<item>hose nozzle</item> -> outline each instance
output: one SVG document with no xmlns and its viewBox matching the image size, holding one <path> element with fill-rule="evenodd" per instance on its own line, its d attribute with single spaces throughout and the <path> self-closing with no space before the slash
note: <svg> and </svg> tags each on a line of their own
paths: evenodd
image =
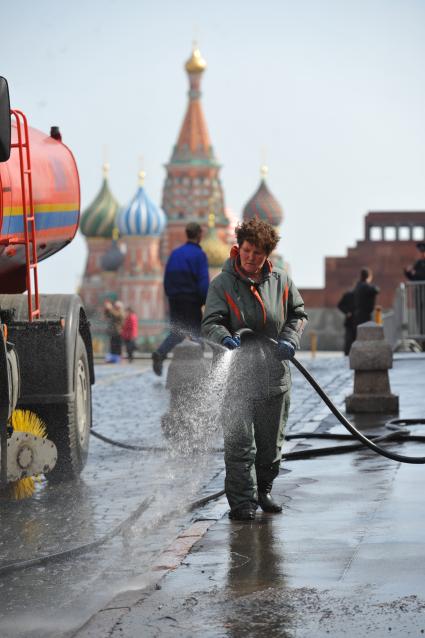
<svg viewBox="0 0 425 638">
<path fill-rule="evenodd" d="M 236 333 L 239 336 L 241 347 L 248 345 L 254 342 L 254 340 L 258 339 L 258 337 L 254 331 L 252 329 L 248 328 L 243 328 Z"/>
</svg>

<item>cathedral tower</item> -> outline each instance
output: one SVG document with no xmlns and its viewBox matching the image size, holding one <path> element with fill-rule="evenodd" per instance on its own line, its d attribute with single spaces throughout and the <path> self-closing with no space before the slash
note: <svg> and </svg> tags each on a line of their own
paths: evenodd
<svg viewBox="0 0 425 638">
<path fill-rule="evenodd" d="M 162 207 L 167 216 L 167 226 L 163 241 L 163 256 L 167 256 L 177 246 L 186 241 L 185 226 L 189 221 L 198 221 L 206 230 L 208 223 L 208 217 L 212 206 L 214 210 L 217 230 L 220 236 L 225 236 L 225 230 L 230 223 L 224 212 L 224 196 L 219 174 L 220 166 L 213 150 L 201 104 L 201 92 L 200 88 L 202 76 L 206 68 L 206 64 L 197 46 L 194 46 L 191 56 L 184 66 L 189 78 L 189 102 L 180 132 L 169 162 L 166 166 L 167 175 L 163 190 Z"/>
</svg>

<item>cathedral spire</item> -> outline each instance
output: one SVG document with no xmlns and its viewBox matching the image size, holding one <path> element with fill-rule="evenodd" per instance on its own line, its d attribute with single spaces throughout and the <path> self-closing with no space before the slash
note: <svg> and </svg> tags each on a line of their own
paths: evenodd
<svg viewBox="0 0 425 638">
<path fill-rule="evenodd" d="M 184 65 L 189 79 L 188 104 L 181 128 L 169 162 L 166 166 L 167 176 L 163 191 L 162 207 L 167 216 L 168 222 L 163 243 L 163 255 L 167 254 L 177 245 L 185 240 L 184 227 L 187 222 L 195 221 L 206 227 L 208 220 L 210 198 L 214 198 L 216 222 L 219 234 L 229 223 L 224 213 L 224 195 L 219 175 L 220 165 L 214 153 L 201 103 L 201 80 L 206 67 L 206 63 L 200 52 L 198 46 L 194 43 L 191 55 Z"/>
<path fill-rule="evenodd" d="M 199 100 L 201 96 L 200 85 L 202 75 L 206 68 L 206 62 L 202 57 L 199 49 L 195 42 L 193 45 L 192 54 L 185 64 L 185 68 L 189 77 L 189 100 L 194 101 Z"/>
<path fill-rule="evenodd" d="M 194 43 L 191 57 L 186 61 L 185 68 L 189 77 L 189 101 L 187 109 L 171 161 L 176 162 L 182 161 L 186 162 L 197 161 L 205 161 L 216 162 L 213 152 L 206 122 L 203 112 L 201 102 L 201 91 L 200 87 L 202 75 L 206 68 L 206 63 L 201 54 L 199 49 L 195 43 Z"/>
</svg>

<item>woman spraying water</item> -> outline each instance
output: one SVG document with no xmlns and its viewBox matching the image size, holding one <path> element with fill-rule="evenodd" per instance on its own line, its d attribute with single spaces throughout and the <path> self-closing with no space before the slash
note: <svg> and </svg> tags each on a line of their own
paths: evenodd
<svg viewBox="0 0 425 638">
<path fill-rule="evenodd" d="M 237 352 L 232 365 L 223 409 L 226 476 L 225 489 L 230 508 L 229 518 L 237 520 L 254 520 L 258 504 L 264 512 L 280 513 L 283 509 L 271 496 L 272 484 L 279 472 L 284 432 L 289 410 L 291 381 L 288 361 L 295 353 L 307 317 L 302 298 L 286 272 L 273 266 L 268 258 L 278 243 L 279 237 L 273 226 L 257 218 L 240 224 L 236 230 L 237 245 L 232 248 L 231 254 L 222 271 L 210 284 L 201 331 L 206 338 Z M 245 328 L 252 330 L 256 335 L 246 348 L 240 349 L 239 331 Z M 270 338 L 278 341 L 277 348 L 271 344 Z"/>
</svg>

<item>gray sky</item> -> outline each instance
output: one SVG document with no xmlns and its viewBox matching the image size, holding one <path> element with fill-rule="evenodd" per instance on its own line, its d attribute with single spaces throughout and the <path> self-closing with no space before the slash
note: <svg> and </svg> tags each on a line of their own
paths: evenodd
<svg viewBox="0 0 425 638">
<path fill-rule="evenodd" d="M 227 204 L 237 215 L 257 187 L 264 152 L 269 169 L 268 184 L 285 211 L 280 249 L 291 265 L 294 282 L 301 287 L 324 285 L 324 255 L 344 255 L 347 248 L 363 237 L 363 218 L 368 210 L 425 210 L 425 1 L 396 0 L 289 0 L 179 0 L 93 0 L 66 2 L 62 0 L 16 0 L 12 3 L 1 0 L 0 74 L 9 80 L 12 107 L 24 109 L 32 126 L 48 132 L 51 124 L 59 124 L 65 141 L 75 153 L 81 178 L 83 208 L 91 202 L 100 187 L 105 146 L 111 167 L 110 185 L 120 204 L 128 203 L 136 189 L 140 155 L 147 173 L 146 188 L 152 198 L 160 204 L 166 164 L 176 139 L 187 104 L 187 79 L 183 68 L 195 36 L 208 65 L 203 81 L 203 105 L 215 151 L 223 166 L 221 173 Z M 78 235 L 73 244 L 42 265 L 39 285 L 44 292 L 74 292 L 84 268 L 86 251 L 84 239 Z"/>
</svg>

